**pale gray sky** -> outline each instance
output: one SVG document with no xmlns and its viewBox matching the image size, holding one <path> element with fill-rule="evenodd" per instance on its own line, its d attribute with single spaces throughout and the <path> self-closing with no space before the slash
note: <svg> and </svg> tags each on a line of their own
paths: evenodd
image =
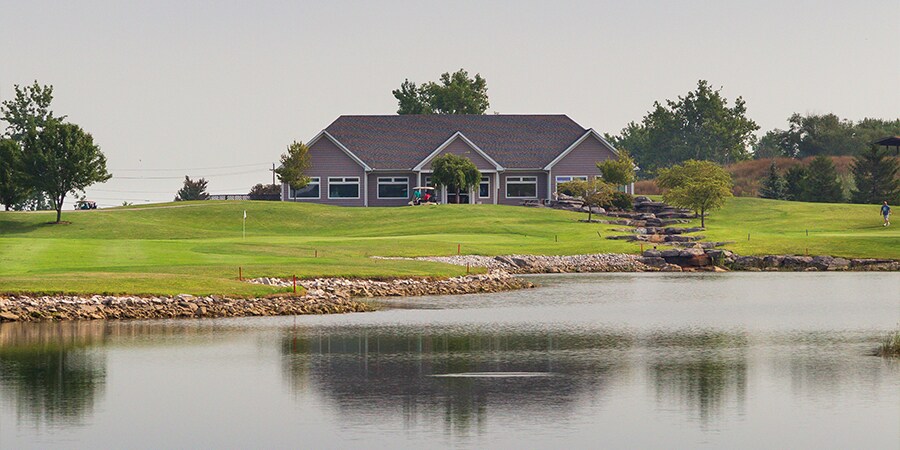
<svg viewBox="0 0 900 450">
<path fill-rule="evenodd" d="M 640 119 L 657 99 L 673 98 L 694 88 L 698 79 L 707 79 L 730 99 L 743 95 L 751 116 L 764 130 L 784 126 L 791 112 L 834 113 L 850 119 L 900 117 L 900 36 L 895 21 L 900 15 L 900 0 L 844 1 L 513 1 L 509 2 L 339 1 L 305 2 L 277 1 L 40 1 L 0 0 L 0 99 L 9 100 L 13 85 L 37 81 L 55 86 L 54 110 L 90 131 L 107 156 L 114 179 L 87 192 L 102 205 L 171 200 L 184 175 L 205 176 L 213 193 L 244 193 L 253 184 L 272 180 L 268 169 L 292 139 L 307 140 L 341 114 L 394 114 L 397 106 L 390 92 L 406 78 L 419 82 L 436 79 L 443 72 L 464 68 L 487 78 L 492 111 L 504 113 L 565 113 L 584 126 L 616 134 L 627 122 Z"/>
</svg>

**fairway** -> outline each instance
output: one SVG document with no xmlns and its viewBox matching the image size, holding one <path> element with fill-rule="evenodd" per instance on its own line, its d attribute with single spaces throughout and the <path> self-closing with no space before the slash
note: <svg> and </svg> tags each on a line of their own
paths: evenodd
<svg viewBox="0 0 900 450">
<path fill-rule="evenodd" d="M 584 214 L 539 208 L 487 205 L 442 205 L 430 207 L 348 208 L 281 202 L 208 201 L 165 204 L 92 211 L 63 212 L 68 225 L 50 225 L 54 213 L 0 213 L 0 292 L 172 294 L 184 293 L 256 296 L 276 292 L 273 288 L 238 282 L 239 267 L 246 277 L 277 276 L 319 277 L 326 276 L 362 277 L 449 276 L 465 274 L 465 268 L 435 263 L 373 259 L 369 256 L 422 256 L 462 254 L 494 255 L 520 253 L 541 254 L 638 253 L 638 244 L 605 239 L 617 226 L 578 223 Z M 707 240 L 734 241 L 726 247 L 743 254 L 804 253 L 854 257 L 900 258 L 900 232 L 897 227 L 882 228 L 877 206 L 787 202 L 736 197 L 707 219 Z M 242 215 L 247 210 L 246 237 L 242 237 Z"/>
</svg>

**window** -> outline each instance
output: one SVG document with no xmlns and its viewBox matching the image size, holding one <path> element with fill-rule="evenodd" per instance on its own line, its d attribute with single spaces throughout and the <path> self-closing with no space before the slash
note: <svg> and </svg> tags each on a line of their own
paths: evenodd
<svg viewBox="0 0 900 450">
<path fill-rule="evenodd" d="M 296 189 L 289 187 L 289 198 L 294 199 L 320 199 L 320 177 L 310 177 L 310 181 L 304 188 Z"/>
<path fill-rule="evenodd" d="M 435 187 L 432 182 L 432 178 L 431 176 L 427 176 L 424 178 L 425 184 L 423 185 L 430 187 Z"/>
<path fill-rule="evenodd" d="M 377 197 L 380 199 L 388 199 L 392 198 L 407 199 L 409 196 L 408 177 L 380 177 L 377 179 L 378 187 Z"/>
<path fill-rule="evenodd" d="M 354 199 L 359 198 L 359 177 L 328 177 L 329 199 L 336 199 L 345 198 Z"/>
<path fill-rule="evenodd" d="M 528 176 L 512 177 L 508 176 L 506 179 L 506 198 L 537 198 L 537 176 Z"/>
<path fill-rule="evenodd" d="M 482 177 L 479 186 L 479 198 L 490 198 L 490 177 Z"/>
<path fill-rule="evenodd" d="M 589 177 L 585 176 L 557 176 L 555 177 L 557 185 L 558 184 L 575 180 L 587 181 Z"/>
</svg>

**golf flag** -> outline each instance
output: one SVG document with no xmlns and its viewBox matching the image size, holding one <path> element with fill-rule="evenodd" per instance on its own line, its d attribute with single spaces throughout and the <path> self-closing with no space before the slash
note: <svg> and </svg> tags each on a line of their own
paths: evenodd
<svg viewBox="0 0 900 450">
<path fill-rule="evenodd" d="M 246 219 L 247 218 L 247 214 L 245 209 L 243 212 L 243 219 Z"/>
</svg>

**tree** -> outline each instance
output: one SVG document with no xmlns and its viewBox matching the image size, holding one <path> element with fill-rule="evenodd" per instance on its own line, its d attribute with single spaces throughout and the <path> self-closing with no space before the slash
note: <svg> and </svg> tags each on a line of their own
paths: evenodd
<svg viewBox="0 0 900 450">
<path fill-rule="evenodd" d="M 29 133 L 35 133 L 44 128 L 48 122 L 55 120 L 62 121 L 66 116 L 54 117 L 49 105 L 53 98 L 53 87 L 49 85 L 40 85 L 36 80 L 32 86 L 21 87 L 14 84 L 15 99 L 2 102 L 0 109 L 2 113 L 2 119 L 8 123 L 7 132 L 8 136 L 21 144 Z"/>
<path fill-rule="evenodd" d="M 287 152 L 281 155 L 281 165 L 275 171 L 280 182 L 286 183 L 295 189 L 300 189 L 306 186 L 310 180 L 305 174 L 311 165 L 308 146 L 299 141 L 293 141 L 287 148 Z"/>
<path fill-rule="evenodd" d="M 461 189 L 469 190 L 479 185 L 481 178 L 481 174 L 473 162 L 466 157 L 457 155 L 450 153 L 436 157 L 432 162 L 432 180 L 436 185 L 440 185 L 455 188 L 456 198 L 456 203 L 459 203 Z"/>
<path fill-rule="evenodd" d="M 866 118 L 858 122 L 841 118 L 834 114 L 803 114 L 795 113 L 788 118 L 788 130 L 776 129 L 767 132 L 760 140 L 754 152 L 755 159 L 774 156 L 783 156 L 799 158 L 822 155 L 834 156 L 841 155 L 857 155 L 865 151 L 870 143 L 882 137 L 892 135 L 900 135 L 900 119 L 889 120 Z"/>
<path fill-rule="evenodd" d="M 402 115 L 405 114 L 426 114 L 431 113 L 429 106 L 425 101 L 424 94 L 421 89 L 417 87 L 415 83 L 406 79 L 401 85 L 400 89 L 392 91 L 393 95 L 397 98 L 399 106 L 397 113 Z"/>
<path fill-rule="evenodd" d="M 689 92 L 685 97 L 678 97 L 676 101 L 666 100 L 664 105 L 655 101 L 654 108 L 642 120 L 640 124 L 631 122 L 621 132 L 621 136 L 612 138 L 616 147 L 627 149 L 642 169 L 642 175 L 651 176 L 659 169 L 691 159 L 716 161 L 722 165 L 750 158 L 748 150 L 755 139 L 754 132 L 760 128 L 754 121 L 746 117 L 746 106 L 744 100 L 739 96 L 729 108 L 727 99 L 720 94 L 720 90 L 713 90 L 705 80 L 700 80 L 695 91 Z"/>
<path fill-rule="evenodd" d="M 627 185 L 635 181 L 635 163 L 628 153 L 626 149 L 620 149 L 617 159 L 608 159 L 595 164 L 599 170 L 604 181 L 613 185 L 618 186 Z"/>
<path fill-rule="evenodd" d="M 580 199 L 587 208 L 588 216 L 588 223 L 592 220 L 593 209 L 610 203 L 613 197 L 614 189 L 613 185 L 597 178 L 588 180 L 575 180 L 563 183 L 557 187 L 562 191 L 570 192 L 572 196 Z"/>
<path fill-rule="evenodd" d="M 25 139 L 23 158 L 23 165 L 31 186 L 38 192 L 46 193 L 57 212 L 56 223 L 60 223 L 64 200 L 68 193 L 76 193 L 95 183 L 104 182 L 111 178 L 106 168 L 106 157 L 94 143 L 92 136 L 76 124 L 64 123 L 57 119 L 51 119 L 45 123 L 43 128 L 36 133 L 29 133 Z"/>
<path fill-rule="evenodd" d="M 855 189 L 851 191 L 851 199 L 852 203 L 873 204 L 880 203 L 885 200 L 892 204 L 900 203 L 900 179 L 898 175 L 900 171 L 900 161 L 889 156 L 886 151 L 873 144 L 870 148 L 854 158 L 851 168 L 855 182 Z"/>
<path fill-rule="evenodd" d="M 784 176 L 785 182 L 785 194 L 787 200 L 800 201 L 804 201 L 807 189 L 806 186 L 806 182 L 808 171 L 806 167 L 798 164 L 797 166 L 791 167 L 786 171 Z"/>
<path fill-rule="evenodd" d="M 730 174 L 721 167 L 710 161 L 687 160 L 681 165 L 675 165 L 670 168 L 661 170 L 656 184 L 665 189 L 663 196 L 664 201 L 675 206 L 690 209 L 699 214 L 701 218 L 701 226 L 705 227 L 705 217 L 707 212 L 717 209 L 724 205 L 726 199 L 731 196 L 732 180 Z"/>
<path fill-rule="evenodd" d="M 176 194 L 174 201 L 209 200 L 209 194 L 206 192 L 208 181 L 202 178 L 196 181 L 192 180 L 186 175 L 183 186 Z"/>
<path fill-rule="evenodd" d="M 787 196 L 787 187 L 785 179 L 778 173 L 775 160 L 773 159 L 766 176 L 761 182 L 759 192 L 761 198 L 784 200 Z"/>
<path fill-rule="evenodd" d="M 489 107 L 486 80 L 477 73 L 474 78 L 470 78 L 466 70 L 461 69 L 452 74 L 448 72 L 441 75 L 439 82 L 427 82 L 418 87 L 407 79 L 401 84 L 400 88 L 391 92 L 398 101 L 398 114 L 483 114 Z"/>
<path fill-rule="evenodd" d="M 830 158 L 821 155 L 814 158 L 809 164 L 807 168 L 807 176 L 805 181 L 803 201 L 814 202 L 837 203 L 844 200 L 842 185 L 839 179 L 835 165 Z"/>
<path fill-rule="evenodd" d="M 5 210 L 8 211 L 16 205 L 25 201 L 28 197 L 31 190 L 27 187 L 22 165 L 22 152 L 18 143 L 12 139 L 6 139 L 0 138 L 0 204 L 4 205 Z"/>
<path fill-rule="evenodd" d="M 248 195 L 249 195 L 250 200 L 269 200 L 273 199 L 273 196 L 279 196 L 281 192 L 280 186 L 272 184 L 255 184 L 251 189 Z"/>
</svg>

